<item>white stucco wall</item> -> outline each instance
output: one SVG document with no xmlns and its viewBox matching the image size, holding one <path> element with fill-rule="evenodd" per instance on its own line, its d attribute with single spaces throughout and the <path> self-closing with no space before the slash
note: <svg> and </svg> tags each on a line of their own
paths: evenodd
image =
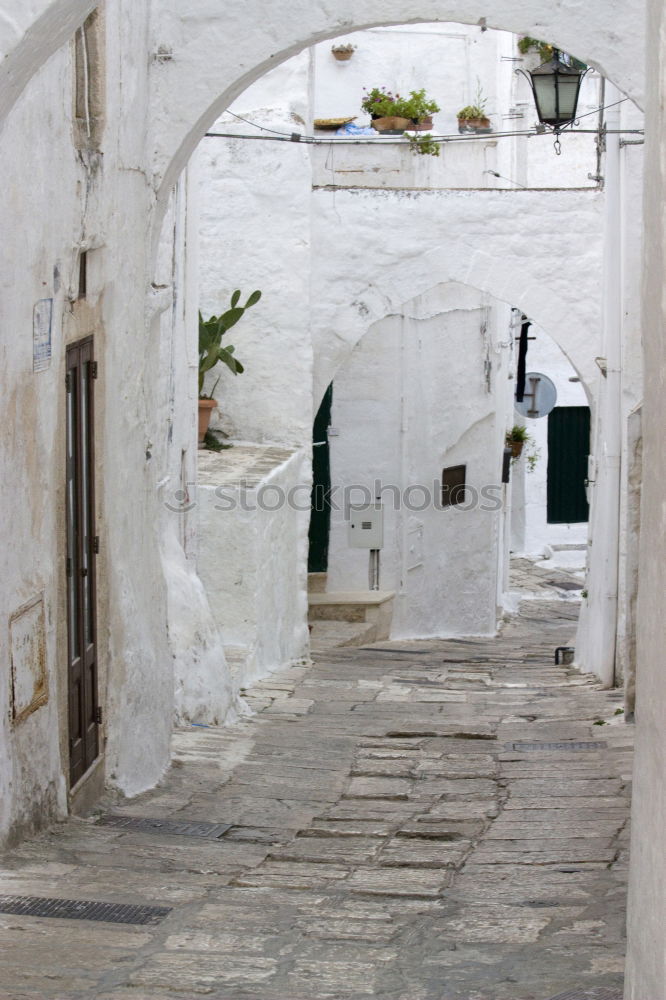
<svg viewBox="0 0 666 1000">
<path fill-rule="evenodd" d="M 310 488 L 310 449 L 293 452 L 283 448 L 239 445 L 222 453 L 201 452 L 199 463 L 199 481 L 196 495 L 199 532 L 198 570 L 215 620 L 233 654 L 234 670 L 229 676 L 234 695 L 243 687 L 273 671 L 308 657 L 307 600 L 307 541 Z"/>
<path fill-rule="evenodd" d="M 482 31 L 478 27 L 459 24 L 419 24 L 380 28 L 342 36 L 333 42 L 355 44 L 356 50 L 350 60 L 341 63 L 332 56 L 330 41 L 314 46 L 314 118 L 356 116 L 356 125 L 369 125 L 369 115 L 360 108 L 363 90 L 378 86 L 406 95 L 410 90 L 425 87 L 428 96 L 436 100 L 442 110 L 433 116 L 432 134 L 458 138 L 441 146 L 439 157 L 413 155 L 404 139 L 379 140 L 389 148 L 376 153 L 366 145 L 350 146 L 331 133 L 315 132 L 319 140 L 331 140 L 313 149 L 314 181 L 317 185 L 331 184 L 371 187 L 460 188 L 591 187 L 597 183 L 587 175 L 596 173 L 595 141 L 593 135 L 581 134 L 564 138 L 562 157 L 554 157 L 551 136 L 528 138 L 491 135 L 477 139 L 459 138 L 457 111 L 476 100 L 477 85 L 487 101 L 487 111 L 494 133 L 515 132 L 532 128 L 537 117 L 529 84 L 513 70 L 538 65 L 531 53 L 523 58 L 517 50 L 518 37 L 508 32 Z M 584 80 L 578 105 L 581 117 L 598 106 L 599 78 L 595 73 Z"/>
<path fill-rule="evenodd" d="M 509 335 L 510 310 L 486 299 L 465 285 L 445 284 L 405 304 L 400 312 L 372 326 L 334 380 L 332 422 L 336 434 L 330 438 L 332 483 L 338 507 L 332 514 L 327 589 L 331 591 L 366 590 L 368 585 L 368 551 L 349 548 L 344 498 L 362 500 L 361 486 L 374 498 L 378 482 L 384 499 L 385 541 L 381 554 L 381 589 L 396 591 L 391 634 L 393 638 L 494 633 L 496 625 L 497 581 L 501 558 L 501 523 L 505 492 L 501 479 L 503 439 L 511 406 L 511 383 L 507 378 L 511 347 Z M 440 508 L 442 468 L 465 464 L 468 496 L 463 506 Z"/>
<path fill-rule="evenodd" d="M 310 441 L 312 418 L 311 382 L 312 351 L 309 327 L 309 281 L 311 242 L 310 194 L 311 178 L 308 149 L 294 144 L 204 138 L 197 153 L 199 212 L 200 307 L 205 317 L 223 312 L 235 287 L 243 291 L 242 301 L 257 287 L 264 298 L 247 312 L 227 337 L 247 370 L 236 378 L 221 365 L 209 378 L 209 388 L 221 373 L 216 395 L 221 405 L 212 422 L 241 440 L 302 445 Z M 309 53 L 305 53 L 274 71 L 270 80 L 256 84 L 233 110 L 267 128 L 290 131 L 309 115 Z M 211 131 L 233 131 L 240 123 L 228 114 Z M 256 130 L 241 125 L 244 131 L 259 134 Z"/>
<path fill-rule="evenodd" d="M 663 4 L 650 0 L 647 29 L 652 40 L 648 60 L 648 114 L 652 127 L 646 138 L 646 183 L 644 199 L 645 220 L 643 327 L 645 354 L 645 403 L 642 416 L 644 442 L 637 634 L 638 650 L 636 705 L 637 745 L 635 761 L 628 924 L 628 954 L 625 993 L 626 1000 L 636 1000 L 659 995 L 666 980 L 666 893 L 666 854 L 663 833 L 666 825 L 666 732 L 663 722 L 666 715 L 666 674 L 663 663 L 663 652 L 666 647 L 666 616 L 664 607 L 666 590 L 666 562 L 664 555 L 666 520 L 663 485 L 666 475 L 666 451 L 662 433 L 666 422 L 666 357 L 663 334 L 666 319 L 663 295 L 663 281 L 666 239 L 663 210 L 666 195 L 663 165 L 666 140 L 664 109 L 666 94 L 665 60 L 666 22 Z"/>
</svg>

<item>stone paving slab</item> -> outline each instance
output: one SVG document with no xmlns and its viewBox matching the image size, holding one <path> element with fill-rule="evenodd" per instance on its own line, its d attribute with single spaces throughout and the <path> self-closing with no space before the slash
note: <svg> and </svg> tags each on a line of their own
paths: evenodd
<svg viewBox="0 0 666 1000">
<path fill-rule="evenodd" d="M 133 800 L 102 802 L 101 812 L 232 824 L 218 842 L 117 830 L 73 818 L 2 858 L 0 888 L 7 893 L 167 904 L 173 910 L 160 926 L 133 928 L 0 914 L 0 1000 L 197 1000 L 312 1000 L 375 997 L 381 1000 L 537 1000 L 578 989 L 621 989 L 632 729 L 615 715 L 619 693 L 600 690 L 593 677 L 551 664 L 553 649 L 571 642 L 578 603 L 553 599 L 552 585 L 536 584 L 541 599 L 526 601 L 495 638 L 385 642 L 357 649 L 328 646 L 318 663 L 272 675 L 248 692 L 255 714 L 229 729 L 182 729 L 174 738 L 174 766 L 159 788 Z M 589 751 L 507 749 L 507 743 L 518 742 L 604 742 L 608 746 Z"/>
</svg>

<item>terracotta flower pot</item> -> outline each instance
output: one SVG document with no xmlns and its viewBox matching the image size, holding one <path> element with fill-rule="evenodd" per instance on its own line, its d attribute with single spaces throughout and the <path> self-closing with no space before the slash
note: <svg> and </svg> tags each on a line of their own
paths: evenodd
<svg viewBox="0 0 666 1000">
<path fill-rule="evenodd" d="M 332 53 L 335 59 L 339 61 L 346 61 L 352 58 L 353 50 L 347 50 L 343 49 L 341 50 L 331 49 Z"/>
<path fill-rule="evenodd" d="M 198 444 L 203 444 L 206 433 L 208 430 L 213 408 L 217 407 L 217 401 L 213 399 L 204 399 L 200 398 L 198 401 Z"/>
<path fill-rule="evenodd" d="M 373 118 L 372 127 L 379 132 L 395 132 L 404 131 L 413 127 L 411 119 L 395 116 L 384 116 L 386 117 Z"/>
<path fill-rule="evenodd" d="M 419 120 L 412 120 L 412 125 L 410 126 L 410 130 L 421 131 L 431 131 L 433 128 L 433 119 L 432 115 L 423 117 Z"/>
<path fill-rule="evenodd" d="M 490 129 L 491 125 L 490 120 L 486 117 L 481 118 L 468 118 L 464 119 L 458 118 L 458 127 L 459 133 L 469 132 L 486 131 Z"/>
<path fill-rule="evenodd" d="M 507 443 L 511 450 L 513 458 L 519 458 L 522 453 L 524 445 L 524 441 L 520 440 L 508 440 Z"/>
</svg>

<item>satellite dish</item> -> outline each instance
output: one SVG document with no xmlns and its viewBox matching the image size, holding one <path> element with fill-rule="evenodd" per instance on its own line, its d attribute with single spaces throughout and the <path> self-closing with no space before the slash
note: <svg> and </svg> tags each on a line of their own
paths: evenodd
<svg viewBox="0 0 666 1000">
<path fill-rule="evenodd" d="M 532 419 L 547 416 L 555 406 L 557 401 L 557 391 L 553 382 L 546 376 L 540 373 L 532 372 L 525 375 L 525 388 L 522 402 L 516 401 L 514 405 L 517 412 L 523 416 Z"/>
</svg>

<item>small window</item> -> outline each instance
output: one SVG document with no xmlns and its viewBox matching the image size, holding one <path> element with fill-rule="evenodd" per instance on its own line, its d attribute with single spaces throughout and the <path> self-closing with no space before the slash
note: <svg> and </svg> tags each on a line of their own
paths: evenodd
<svg viewBox="0 0 666 1000">
<path fill-rule="evenodd" d="M 456 466 L 444 468 L 442 472 L 442 506 L 445 507 L 464 504 L 466 500 L 466 465 L 460 465 Z"/>
<path fill-rule="evenodd" d="M 77 299 L 85 299 L 87 295 L 87 251 L 81 251 L 79 257 L 79 271 L 78 290 Z"/>
</svg>

